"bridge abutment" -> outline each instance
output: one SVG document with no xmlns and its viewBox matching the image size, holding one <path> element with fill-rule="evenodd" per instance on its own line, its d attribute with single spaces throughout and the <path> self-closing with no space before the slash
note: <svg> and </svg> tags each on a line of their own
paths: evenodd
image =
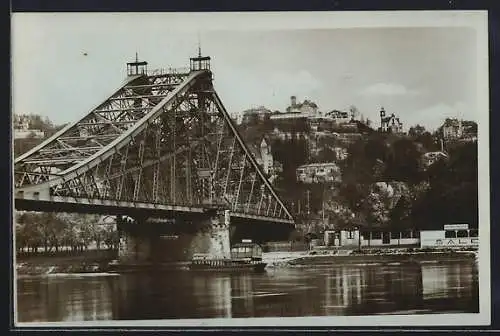
<svg viewBox="0 0 500 336">
<path fill-rule="evenodd" d="M 209 217 L 202 221 L 199 230 L 194 234 L 188 247 L 187 248 L 186 253 L 191 259 L 194 254 L 208 254 L 210 257 L 218 259 L 225 258 L 230 258 L 230 220 L 229 211 L 224 211 L 222 212 L 218 212 L 214 215 Z"/>
<path fill-rule="evenodd" d="M 167 224 L 151 223 L 141 220 L 121 226 L 120 230 L 119 263 L 124 265 L 129 264 L 150 264 L 174 262 L 190 261 L 195 254 L 205 254 L 212 258 L 230 258 L 230 218 L 229 211 L 219 211 L 208 213 L 172 226 Z"/>
</svg>

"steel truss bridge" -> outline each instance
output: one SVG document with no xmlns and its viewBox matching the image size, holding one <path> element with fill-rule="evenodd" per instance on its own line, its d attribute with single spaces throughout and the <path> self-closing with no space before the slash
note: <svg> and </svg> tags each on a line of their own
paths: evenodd
<svg viewBox="0 0 500 336">
<path fill-rule="evenodd" d="M 14 163 L 15 189 L 15 205 L 18 210 L 38 210 L 115 213 L 129 209 L 140 209 L 160 215 L 167 213 L 202 213 L 215 208 L 230 209 L 231 216 L 269 222 L 293 224 L 295 220 L 276 193 L 239 134 L 213 86 L 210 58 L 199 56 L 190 59 L 190 68 L 185 70 L 148 71 L 146 62 L 128 62 L 128 77 L 122 86 L 78 121 L 68 125 L 39 145 L 17 158 Z"/>
</svg>

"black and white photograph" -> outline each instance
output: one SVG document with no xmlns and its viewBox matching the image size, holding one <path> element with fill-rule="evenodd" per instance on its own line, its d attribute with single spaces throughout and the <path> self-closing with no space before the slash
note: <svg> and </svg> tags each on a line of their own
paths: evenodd
<svg viewBox="0 0 500 336">
<path fill-rule="evenodd" d="M 13 308 L 16 326 L 158 326 L 403 326 L 486 325 L 490 323 L 490 280 L 488 20 L 487 11 L 383 11 L 369 12 L 128 13 L 13 13 L 11 21 L 12 53 L 11 65 L 12 173 Z"/>
</svg>

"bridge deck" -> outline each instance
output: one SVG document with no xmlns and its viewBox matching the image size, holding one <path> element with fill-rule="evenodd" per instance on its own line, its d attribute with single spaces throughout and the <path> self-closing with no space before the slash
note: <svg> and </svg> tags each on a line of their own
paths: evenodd
<svg viewBox="0 0 500 336">
<path fill-rule="evenodd" d="M 153 217 L 158 216 L 162 217 L 183 216 L 202 214 L 213 211 L 213 208 L 200 205 L 196 206 L 178 205 L 171 205 L 137 202 L 132 202 L 112 200 L 105 200 L 82 198 L 59 197 L 55 196 L 50 198 L 50 200 L 41 200 L 33 198 L 16 198 L 15 201 L 17 210 L 36 211 L 44 210 L 47 211 L 54 211 L 84 213 L 95 213 L 113 215 L 118 215 L 138 213 Z M 285 219 L 254 215 L 237 212 L 230 212 L 231 217 L 268 222 L 280 223 L 293 225 L 294 221 Z"/>
</svg>

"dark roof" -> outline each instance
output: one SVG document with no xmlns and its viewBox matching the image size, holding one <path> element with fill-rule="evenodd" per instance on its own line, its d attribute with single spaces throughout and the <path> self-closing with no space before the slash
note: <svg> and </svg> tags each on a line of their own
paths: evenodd
<svg viewBox="0 0 500 336">
<path fill-rule="evenodd" d="M 317 104 L 311 101 L 306 99 L 305 101 L 304 99 L 304 102 L 300 104 L 298 104 L 299 106 L 308 105 L 313 107 L 316 108 L 318 107 Z"/>
<path fill-rule="evenodd" d="M 401 123 L 399 117 L 397 117 L 393 114 L 390 115 L 390 116 L 382 118 L 382 121 L 387 122 L 392 120 L 392 121 L 396 120 L 399 123 Z"/>
<path fill-rule="evenodd" d="M 231 248 L 238 247 L 252 247 L 256 245 L 260 247 L 257 243 L 253 243 L 254 242 L 250 243 L 237 243 L 232 245 Z"/>
<path fill-rule="evenodd" d="M 126 64 L 129 65 L 134 65 L 132 66 L 139 65 L 147 65 L 148 63 L 144 61 L 140 61 L 142 62 L 130 62 Z"/>
<path fill-rule="evenodd" d="M 193 61 L 199 61 L 208 60 L 212 59 L 208 56 L 205 56 L 201 57 L 195 57 L 189 58 Z"/>
</svg>

